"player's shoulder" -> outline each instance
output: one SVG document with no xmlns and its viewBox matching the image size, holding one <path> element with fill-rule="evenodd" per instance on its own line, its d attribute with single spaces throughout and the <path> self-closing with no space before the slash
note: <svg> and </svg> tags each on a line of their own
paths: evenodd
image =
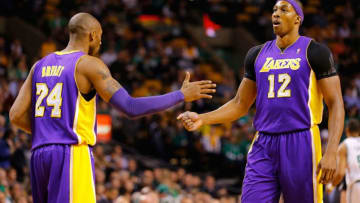
<svg viewBox="0 0 360 203">
<path fill-rule="evenodd" d="M 81 56 L 80 59 L 79 64 L 80 62 L 85 63 L 92 63 L 101 64 L 103 63 L 102 60 L 97 57 L 88 55 L 89 54 L 85 54 Z"/>
<path fill-rule="evenodd" d="M 251 58 L 251 59 L 255 60 L 255 59 L 258 55 L 262 49 L 264 47 L 265 43 L 263 44 L 257 45 L 250 48 L 247 53 L 246 58 Z"/>
<path fill-rule="evenodd" d="M 266 43 L 261 44 L 257 45 L 256 45 L 250 48 L 248 52 L 249 53 L 254 52 L 258 52 L 256 53 L 260 52 L 262 48 L 263 48 Z"/>
<path fill-rule="evenodd" d="M 308 53 L 311 54 L 313 53 L 314 54 L 321 52 L 326 52 L 331 53 L 330 49 L 324 44 L 315 40 L 311 38 L 310 37 L 310 42 L 308 48 Z"/>
<path fill-rule="evenodd" d="M 42 60 L 43 59 L 40 59 L 36 61 L 32 66 L 29 73 L 29 76 L 33 76 L 35 71 L 37 68 L 38 67 L 40 67 Z"/>
<path fill-rule="evenodd" d="M 78 75 L 79 76 L 84 76 L 87 78 L 92 77 L 98 73 L 108 72 L 109 71 L 108 68 L 102 60 L 96 57 L 88 55 L 83 55 L 79 60 L 76 67 L 76 72 Z"/>
<path fill-rule="evenodd" d="M 92 70 L 101 67 L 106 66 L 102 60 L 96 57 L 85 54 L 86 55 L 84 55 L 80 57 L 77 65 L 77 69 L 81 71 L 82 70 Z"/>
</svg>

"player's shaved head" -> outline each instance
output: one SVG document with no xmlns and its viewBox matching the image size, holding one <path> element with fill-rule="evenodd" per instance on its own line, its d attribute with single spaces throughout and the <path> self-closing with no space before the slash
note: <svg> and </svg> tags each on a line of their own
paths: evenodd
<svg viewBox="0 0 360 203">
<path fill-rule="evenodd" d="M 70 19 L 68 26 L 70 34 L 70 35 L 74 35 L 77 37 L 83 37 L 92 32 L 98 29 L 101 29 L 101 26 L 97 19 L 90 14 L 86 13 L 79 13 L 75 15 Z"/>
<path fill-rule="evenodd" d="M 71 18 L 68 25 L 69 30 L 70 38 L 69 44 L 85 47 L 86 52 L 90 55 L 96 55 L 100 49 L 102 32 L 101 26 L 98 20 L 90 14 L 88 13 L 78 13 Z"/>
</svg>

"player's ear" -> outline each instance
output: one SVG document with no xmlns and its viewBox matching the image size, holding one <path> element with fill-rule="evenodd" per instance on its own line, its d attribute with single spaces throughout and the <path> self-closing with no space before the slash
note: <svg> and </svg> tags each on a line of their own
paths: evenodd
<svg viewBox="0 0 360 203">
<path fill-rule="evenodd" d="M 96 38 L 96 33 L 97 32 L 94 31 L 90 32 L 89 37 L 90 42 L 94 41 Z"/>
<path fill-rule="evenodd" d="M 301 24 L 301 20 L 300 16 L 297 15 L 295 23 L 297 24 Z"/>
</svg>

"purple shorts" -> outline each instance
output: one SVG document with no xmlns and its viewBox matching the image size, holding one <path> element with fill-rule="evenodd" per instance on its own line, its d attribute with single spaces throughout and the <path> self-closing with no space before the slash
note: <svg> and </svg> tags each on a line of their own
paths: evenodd
<svg viewBox="0 0 360 203">
<path fill-rule="evenodd" d="M 318 183 L 318 177 L 316 175 L 316 167 L 321 158 L 321 145 L 319 129 L 316 125 L 309 130 L 300 131 L 283 134 L 272 135 L 264 133 L 257 133 L 253 141 L 253 143 L 249 151 L 242 191 L 242 203 L 278 203 L 280 195 L 282 193 L 285 203 L 322 203 L 322 185 Z"/>
<path fill-rule="evenodd" d="M 31 161 L 31 179 L 33 199 L 34 203 L 74 203 L 91 202 L 95 203 L 94 172 L 94 160 L 90 149 L 88 145 L 68 145 L 54 144 L 52 145 L 48 145 L 37 148 L 32 152 Z"/>
</svg>

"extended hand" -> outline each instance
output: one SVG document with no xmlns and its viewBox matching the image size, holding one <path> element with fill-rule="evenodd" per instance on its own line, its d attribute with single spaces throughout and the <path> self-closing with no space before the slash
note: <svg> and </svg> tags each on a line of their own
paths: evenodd
<svg viewBox="0 0 360 203">
<path fill-rule="evenodd" d="M 195 82 L 190 82 L 190 73 L 186 71 L 186 76 L 182 86 L 180 90 L 184 95 L 184 99 L 186 102 L 190 102 L 196 100 L 204 98 L 210 99 L 213 97 L 212 96 L 208 94 L 213 93 L 217 92 L 214 88 L 216 87 L 216 84 L 213 84 L 212 81 L 208 80 L 197 81 Z"/>
<path fill-rule="evenodd" d="M 319 182 L 323 184 L 325 184 L 329 183 L 333 179 L 336 169 L 337 162 L 336 159 L 336 153 L 334 154 L 325 153 L 324 157 L 323 157 L 318 165 L 316 173 L 317 173 L 317 176 L 321 170 L 321 176 Z"/>
<path fill-rule="evenodd" d="M 181 120 L 185 128 L 189 131 L 194 131 L 198 129 L 202 126 L 203 122 L 199 115 L 197 113 L 193 112 L 190 112 L 188 111 L 181 114 L 176 118 L 179 120 Z"/>
</svg>

